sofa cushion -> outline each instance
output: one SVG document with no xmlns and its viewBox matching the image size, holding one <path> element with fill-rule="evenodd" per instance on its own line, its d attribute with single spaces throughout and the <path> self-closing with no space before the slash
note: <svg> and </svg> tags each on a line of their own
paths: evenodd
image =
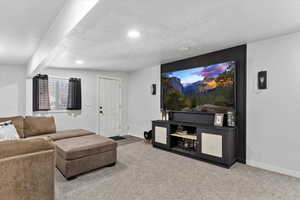
<svg viewBox="0 0 300 200">
<path fill-rule="evenodd" d="M 31 138 L 43 138 L 47 137 L 54 141 L 55 141 L 63 139 L 71 138 L 75 137 L 79 137 L 89 135 L 95 135 L 95 133 L 93 132 L 82 129 L 73 129 L 75 130 L 71 130 L 59 131 L 55 133 L 41 135 L 28 137 Z"/>
<path fill-rule="evenodd" d="M 55 121 L 54 117 L 40 117 L 26 116 L 24 122 L 24 136 L 27 137 L 33 136 L 46 134 L 51 133 L 55 133 L 56 131 Z"/>
<path fill-rule="evenodd" d="M 94 135 L 88 135 L 90 136 L 85 136 L 72 138 L 61 140 L 55 141 L 56 146 L 57 154 L 66 160 L 72 160 L 77 159 L 91 155 L 109 151 L 115 151 L 117 146 L 117 143 L 113 140 L 102 136 Z"/>
<path fill-rule="evenodd" d="M 13 121 L 7 121 L 5 122 L 1 122 L 0 125 L 0 141 L 3 140 L 15 140 L 20 138 L 17 132 L 15 127 L 12 122 Z"/>
<path fill-rule="evenodd" d="M 25 139 L 19 140 L 14 140 L 0 141 L 0 159 L 6 158 L 9 157 L 33 153 L 40 151 L 52 150 L 56 148 L 55 147 L 52 143 L 47 140 L 43 139 L 39 138 L 41 139 L 33 139 L 23 140 Z"/>
<path fill-rule="evenodd" d="M 16 117 L 0 118 L 0 122 L 12 121 L 12 122 L 14 125 L 20 138 L 24 138 L 24 118 L 21 116 L 16 116 Z"/>
<path fill-rule="evenodd" d="M 50 136 L 51 139 L 55 141 L 58 140 L 69 138 L 85 136 L 90 135 L 95 135 L 96 133 L 86 130 L 82 129 L 75 129 L 71 130 L 59 131 L 54 134 L 51 135 L 53 136 Z"/>
</svg>

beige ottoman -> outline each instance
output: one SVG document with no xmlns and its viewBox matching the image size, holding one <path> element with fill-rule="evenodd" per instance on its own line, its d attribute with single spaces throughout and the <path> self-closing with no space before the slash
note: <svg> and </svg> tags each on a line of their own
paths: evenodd
<svg viewBox="0 0 300 200">
<path fill-rule="evenodd" d="M 56 166 L 67 179 L 73 178 L 80 174 L 99 168 L 110 165 L 115 165 L 117 158 L 117 143 L 113 140 L 102 136 L 94 135 L 88 135 L 90 136 L 85 136 L 66 139 L 55 141 L 57 154 L 56 159 Z"/>
</svg>

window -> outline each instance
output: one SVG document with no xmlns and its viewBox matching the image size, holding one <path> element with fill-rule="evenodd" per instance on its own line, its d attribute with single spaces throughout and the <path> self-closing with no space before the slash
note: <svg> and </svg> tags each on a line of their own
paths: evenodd
<svg viewBox="0 0 300 200">
<path fill-rule="evenodd" d="M 52 110 L 50 111 L 71 110 L 81 110 L 82 106 L 81 85 L 81 78 L 69 78 L 71 79 L 64 78 L 52 77 L 48 77 L 48 75 L 44 75 L 38 74 L 33 79 L 33 86 L 32 90 L 33 92 L 32 105 L 32 109 L 34 112 L 41 111 L 47 111 Z"/>
<path fill-rule="evenodd" d="M 49 94 L 50 106 L 50 110 L 67 110 L 68 96 L 68 90 L 69 80 L 67 79 L 59 78 L 55 78 L 49 77 Z"/>
</svg>

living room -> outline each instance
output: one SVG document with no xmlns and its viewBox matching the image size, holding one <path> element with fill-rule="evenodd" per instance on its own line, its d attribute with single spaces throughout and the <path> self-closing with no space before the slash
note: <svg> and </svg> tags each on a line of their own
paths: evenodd
<svg viewBox="0 0 300 200">
<path fill-rule="evenodd" d="M 255 199 L 300 199 L 300 138 L 297 129 L 300 92 L 298 92 L 299 78 L 298 55 L 300 51 L 300 31 L 299 2 L 295 0 L 285 1 L 246 1 L 228 0 L 220 2 L 210 1 L 137 1 L 57 0 L 42 2 L 37 0 L 15 1 L 2 0 L 0 4 L 1 27 L 0 40 L 0 153 L 0 200 L 115 199 Z"/>
</svg>

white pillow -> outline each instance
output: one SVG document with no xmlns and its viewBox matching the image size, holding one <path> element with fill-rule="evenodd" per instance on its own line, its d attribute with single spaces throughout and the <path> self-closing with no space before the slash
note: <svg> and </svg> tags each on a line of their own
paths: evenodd
<svg viewBox="0 0 300 200">
<path fill-rule="evenodd" d="M 8 121 L 0 123 L 0 141 L 3 140 L 13 140 L 18 139 L 20 138 L 17 132 L 15 127 L 12 122 L 13 121 Z"/>
</svg>

